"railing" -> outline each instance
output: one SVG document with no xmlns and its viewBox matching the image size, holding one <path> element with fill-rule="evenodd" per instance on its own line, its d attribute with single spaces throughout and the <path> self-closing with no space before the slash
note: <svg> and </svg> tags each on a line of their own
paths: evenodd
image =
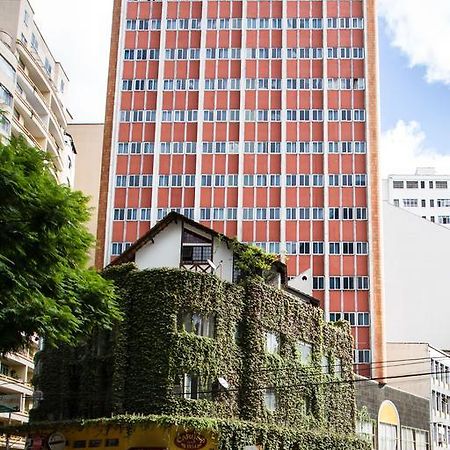
<svg viewBox="0 0 450 450">
<path fill-rule="evenodd" d="M 41 146 L 31 134 L 19 121 L 16 117 L 13 117 L 13 121 L 14 125 L 18 127 L 23 134 L 31 141 L 33 145 L 42 150 L 42 148 Z"/>
<path fill-rule="evenodd" d="M 180 265 L 181 270 L 182 269 L 187 270 L 195 272 L 208 273 L 213 273 L 213 269 L 209 264 L 205 263 L 190 262 L 182 261 Z"/>
<path fill-rule="evenodd" d="M 32 388 L 32 384 L 29 382 L 27 382 L 22 379 L 13 377 L 0 373 L 0 379 L 16 384 L 24 386 L 28 388 Z"/>
<path fill-rule="evenodd" d="M 8 441 L 9 439 L 9 446 L 13 448 L 18 448 L 23 449 L 25 446 L 26 440 L 24 437 L 20 436 L 9 436 Z M 0 436 L 0 447 L 6 447 L 6 443 L 7 439 L 6 436 Z"/>
</svg>

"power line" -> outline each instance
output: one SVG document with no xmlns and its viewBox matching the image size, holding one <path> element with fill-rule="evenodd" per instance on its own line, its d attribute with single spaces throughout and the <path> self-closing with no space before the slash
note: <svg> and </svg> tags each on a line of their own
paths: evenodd
<svg viewBox="0 0 450 450">
<path fill-rule="evenodd" d="M 373 381 L 381 381 L 401 379 L 414 378 L 433 375 L 444 374 L 447 372 L 443 371 L 441 372 L 423 372 L 391 376 L 383 377 L 359 378 L 332 380 L 317 382 L 299 383 L 288 385 L 282 385 L 278 386 L 274 385 L 249 388 L 246 390 L 253 391 L 257 391 L 287 389 L 316 386 L 314 387 L 322 386 L 339 385 L 352 384 Z M 64 395 L 68 397 L 80 397 L 80 395 L 75 393 L 71 394 L 67 392 L 53 392 L 52 395 Z M 209 390 L 207 391 L 196 391 L 195 395 L 204 394 L 212 394 L 217 393 L 217 390 Z M 240 392 L 241 387 L 233 388 L 224 389 L 224 392 Z M 183 391 L 173 395 L 179 396 L 183 396 L 186 394 L 191 394 L 191 392 Z M 149 389 L 163 391 L 162 387 L 153 386 L 146 388 Z M 87 397 L 91 396 L 87 393 L 83 394 Z M 34 397 L 25 395 L 26 398 L 32 398 Z M 314 376 L 325 375 L 323 374 L 318 374 Z"/>
</svg>

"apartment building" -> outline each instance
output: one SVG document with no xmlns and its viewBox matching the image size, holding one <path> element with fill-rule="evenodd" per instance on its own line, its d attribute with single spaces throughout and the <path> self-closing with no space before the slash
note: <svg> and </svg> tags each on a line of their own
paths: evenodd
<svg viewBox="0 0 450 450">
<path fill-rule="evenodd" d="M 436 173 L 436 169 L 432 167 L 427 168 L 417 168 L 415 174 L 389 175 L 388 179 L 384 181 L 384 198 L 391 204 L 397 207 L 404 208 L 410 212 L 430 221 L 450 228 L 450 175 L 441 175 Z"/>
<path fill-rule="evenodd" d="M 114 4 L 108 95 L 106 111 L 99 213 L 97 267 L 106 265 L 173 209 L 220 232 L 280 255 L 287 264 L 290 277 L 309 281 L 313 296 L 320 299 L 327 319 L 354 317 L 355 360 L 361 373 L 369 375 L 371 362 L 384 360 L 379 228 L 376 15 L 374 0 L 277 0 L 267 1 L 245 0 L 222 1 L 214 0 L 152 1 L 116 0 Z"/>
<path fill-rule="evenodd" d="M 65 95 L 68 85 L 68 78 L 61 64 L 54 58 L 34 20 L 34 12 L 28 0 L 2 0 L 0 19 L 0 109 L 2 113 L 0 119 L 0 134 L 5 138 L 19 135 L 24 136 L 28 143 L 50 153 L 54 158 L 55 175 L 60 182 L 73 186 L 74 177 L 75 149 L 71 137 L 67 133 L 67 122 L 70 117 L 66 107 Z"/>
<path fill-rule="evenodd" d="M 31 342 L 30 347 L 19 352 L 12 354 L 0 355 L 0 425 L 17 424 L 28 422 L 28 412 L 33 405 L 33 393 L 32 380 L 34 372 L 34 356 L 38 348 L 38 340 Z M 0 439 L 0 448 L 20 449 L 24 448 L 25 440 L 17 436 L 10 436 L 8 440 L 3 435 Z"/>
<path fill-rule="evenodd" d="M 431 443 L 431 449 L 450 449 L 450 356 L 445 352 L 437 349 L 426 343 L 400 342 L 387 342 L 387 359 L 392 362 L 387 365 L 387 377 L 399 377 L 390 381 L 395 387 L 420 396 L 429 399 L 430 411 Z"/>
</svg>

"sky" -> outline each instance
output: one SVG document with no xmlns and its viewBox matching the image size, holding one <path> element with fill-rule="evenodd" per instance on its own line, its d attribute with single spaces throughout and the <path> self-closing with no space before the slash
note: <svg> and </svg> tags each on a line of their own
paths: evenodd
<svg viewBox="0 0 450 450">
<path fill-rule="evenodd" d="M 429 8 L 423 8 L 424 0 L 379 0 L 379 25 L 381 150 L 380 165 L 383 177 L 391 173 L 414 173 L 416 167 L 431 166 L 436 167 L 438 173 L 450 173 L 450 48 L 448 41 L 450 34 L 450 0 L 429 0 Z M 68 105 L 75 122 L 102 122 L 104 114 L 111 20 L 112 0 L 31 0 L 36 15 L 35 19 L 54 55 L 63 65 L 70 79 Z"/>
</svg>

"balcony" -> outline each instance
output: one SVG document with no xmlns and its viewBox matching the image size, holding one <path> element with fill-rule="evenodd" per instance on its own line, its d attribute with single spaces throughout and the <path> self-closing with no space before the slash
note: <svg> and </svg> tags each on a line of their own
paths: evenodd
<svg viewBox="0 0 450 450">
<path fill-rule="evenodd" d="M 207 263 L 199 262 L 190 262 L 182 261 L 180 265 L 180 268 L 186 270 L 203 273 L 213 274 L 214 272 L 213 268 Z"/>
<path fill-rule="evenodd" d="M 29 145 L 33 146 L 39 149 L 43 150 L 42 146 L 20 122 L 16 117 L 13 117 L 12 126 L 12 134 L 16 136 L 22 135 L 25 138 Z"/>
<path fill-rule="evenodd" d="M 15 108 L 19 113 L 23 121 L 23 125 L 34 138 L 39 142 L 39 140 L 46 139 L 47 135 L 47 126 L 39 115 L 34 111 L 32 107 L 28 102 L 26 98 L 18 93 L 15 99 Z"/>
<path fill-rule="evenodd" d="M 24 437 L 20 436 L 10 436 L 9 439 L 9 448 L 12 449 L 24 449 L 25 447 L 26 440 Z M 5 436 L 0 436 L 0 448 L 6 448 L 6 446 L 7 440 Z"/>
<path fill-rule="evenodd" d="M 2 393 L 9 394 L 19 393 L 21 394 L 32 395 L 33 391 L 33 388 L 30 382 L 26 382 L 23 380 L 18 378 L 14 378 L 0 373 L 0 379 L 1 389 Z"/>
<path fill-rule="evenodd" d="M 17 50 L 21 60 L 24 64 L 28 72 L 28 76 L 42 93 L 51 92 L 52 88 L 53 88 L 51 80 L 48 75 L 46 71 L 42 62 L 39 57 L 36 53 L 31 51 L 19 40 L 17 40 Z"/>
</svg>

